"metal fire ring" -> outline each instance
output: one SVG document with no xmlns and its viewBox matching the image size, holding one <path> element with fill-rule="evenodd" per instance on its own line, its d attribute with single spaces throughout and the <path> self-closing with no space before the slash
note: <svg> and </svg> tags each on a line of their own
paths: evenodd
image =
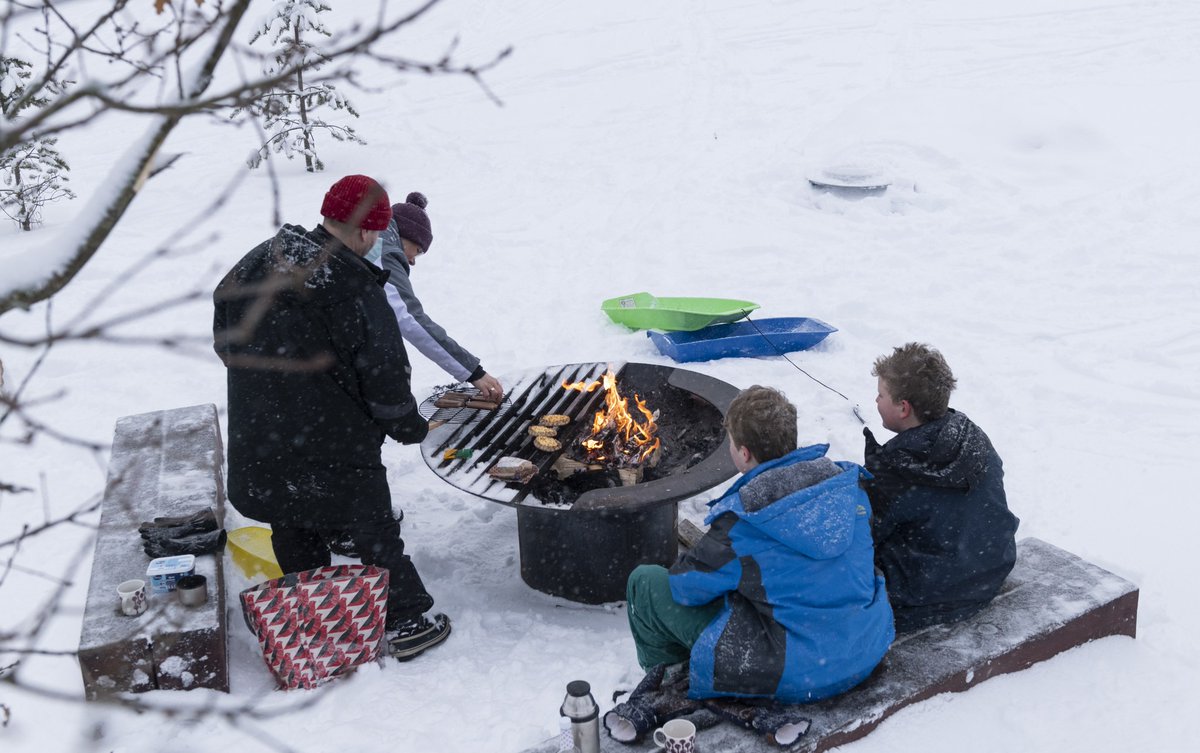
<svg viewBox="0 0 1200 753">
<path fill-rule="evenodd" d="M 515 507 L 534 505 L 547 509 L 528 497 L 526 487 L 493 479 L 486 471 L 502 456 L 515 456 L 530 460 L 545 474 L 559 453 L 544 453 L 534 447 L 527 428 L 547 413 L 565 413 L 574 420 L 590 415 L 592 408 L 602 397 L 602 390 L 586 393 L 561 389 L 562 382 L 596 381 L 611 367 L 618 375 L 626 369 L 657 370 L 666 384 L 691 393 L 710 403 L 724 416 L 738 388 L 705 374 L 669 366 L 619 362 L 595 362 L 557 366 L 524 372 L 503 380 L 509 387 L 506 404 L 495 411 L 475 411 L 460 423 L 449 422 L 432 429 L 421 445 L 423 460 L 434 473 L 455 488 L 491 501 Z M 618 506 L 633 509 L 647 505 L 674 502 L 698 494 L 729 479 L 737 473 L 724 442 L 707 457 L 691 467 L 662 478 L 625 487 L 596 489 L 583 493 L 570 510 L 602 510 Z M 447 449 L 472 450 L 470 458 L 444 459 Z"/>
</svg>

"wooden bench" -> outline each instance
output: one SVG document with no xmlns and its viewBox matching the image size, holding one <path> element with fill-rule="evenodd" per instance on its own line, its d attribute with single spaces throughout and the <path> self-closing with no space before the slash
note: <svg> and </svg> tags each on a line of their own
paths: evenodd
<svg viewBox="0 0 1200 753">
<path fill-rule="evenodd" d="M 786 750 L 796 753 L 819 753 L 863 737 L 897 710 L 942 693 L 963 691 L 993 676 L 1019 671 L 1073 647 L 1107 636 L 1136 634 L 1138 586 L 1043 541 L 1029 537 L 1018 543 L 1018 561 L 1000 593 L 986 609 L 968 620 L 951 625 L 931 627 L 900 636 L 877 671 L 862 684 L 844 695 L 802 707 L 813 723 L 807 733 Z M 760 736 L 725 722 L 697 734 L 697 749 L 727 753 L 772 753 L 782 750 Z M 654 749 L 648 741 L 636 747 L 616 742 L 601 729 L 601 749 L 607 753 Z M 550 740 L 526 753 L 548 753 L 557 749 Z"/>
<path fill-rule="evenodd" d="M 137 526 L 158 516 L 188 515 L 212 507 L 219 523 L 224 517 L 223 453 L 215 405 L 207 404 L 124 417 L 117 420 L 78 653 L 87 698 L 91 699 L 118 692 L 139 692 L 156 689 L 229 688 L 225 599 L 222 553 L 197 556 L 195 572 L 207 578 L 209 598 L 202 607 L 181 606 L 175 593 L 149 594 L 149 609 L 137 618 L 121 614 L 115 586 L 127 579 L 147 580 L 145 572 L 151 558 L 144 553 Z"/>
</svg>

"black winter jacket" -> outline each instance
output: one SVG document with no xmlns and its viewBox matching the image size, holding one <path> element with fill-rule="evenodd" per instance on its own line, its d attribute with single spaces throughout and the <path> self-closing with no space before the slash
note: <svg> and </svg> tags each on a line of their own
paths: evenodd
<svg viewBox="0 0 1200 753">
<path fill-rule="evenodd" d="M 214 348 L 228 369 L 229 499 L 242 514 L 273 524 L 338 528 L 389 522 L 394 518 L 380 448 L 385 435 L 404 443 L 420 442 L 428 431 L 410 391 L 410 367 L 401 337 L 382 287 L 388 274 L 362 259 L 320 227 L 307 232 L 302 227 L 285 225 L 276 236 L 250 251 L 222 280 L 214 293 Z"/>
<path fill-rule="evenodd" d="M 868 428 L 863 431 L 866 438 L 865 467 L 875 477 L 865 483 L 874 513 L 872 523 L 876 565 L 883 573 L 898 633 L 927 625 L 962 620 L 980 610 L 994 597 L 1016 560 L 1015 534 L 1019 521 L 1007 508 L 1002 462 L 985 433 L 962 413 L 952 410 L 941 418 L 903 432 L 880 447 Z"/>
</svg>

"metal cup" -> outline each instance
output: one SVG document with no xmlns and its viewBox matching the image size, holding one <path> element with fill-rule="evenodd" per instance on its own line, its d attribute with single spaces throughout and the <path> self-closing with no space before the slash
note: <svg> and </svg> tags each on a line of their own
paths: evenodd
<svg viewBox="0 0 1200 753">
<path fill-rule="evenodd" d="M 181 604 L 191 607 L 202 606 L 207 600 L 207 582 L 205 576 L 197 574 L 193 574 L 180 577 L 174 586 Z"/>
</svg>

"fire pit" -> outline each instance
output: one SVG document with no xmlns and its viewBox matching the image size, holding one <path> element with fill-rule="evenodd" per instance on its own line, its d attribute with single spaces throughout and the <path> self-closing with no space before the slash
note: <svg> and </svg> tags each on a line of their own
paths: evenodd
<svg viewBox="0 0 1200 753">
<path fill-rule="evenodd" d="M 611 363 L 613 390 L 605 381 L 609 363 L 585 363 L 529 372 L 507 381 L 510 395 L 498 410 L 434 409 L 432 397 L 421 408 L 432 423 L 447 421 L 431 431 L 421 447 L 425 462 L 441 479 L 468 493 L 517 508 L 522 579 L 532 588 L 586 604 L 623 600 L 627 574 L 640 563 L 672 564 L 677 554 L 677 502 L 726 481 L 735 474 L 722 425 L 724 413 L 738 390 L 730 384 L 693 371 L 641 363 Z M 499 481 L 488 473 L 502 457 L 526 459 L 537 471 L 527 483 Z M 571 422 L 558 428 L 552 451 L 540 450 L 529 430 L 548 414 L 565 415 Z M 635 426 L 620 426 L 609 415 L 616 391 L 624 401 Z M 628 451 L 620 458 L 610 457 L 614 444 Z"/>
</svg>

